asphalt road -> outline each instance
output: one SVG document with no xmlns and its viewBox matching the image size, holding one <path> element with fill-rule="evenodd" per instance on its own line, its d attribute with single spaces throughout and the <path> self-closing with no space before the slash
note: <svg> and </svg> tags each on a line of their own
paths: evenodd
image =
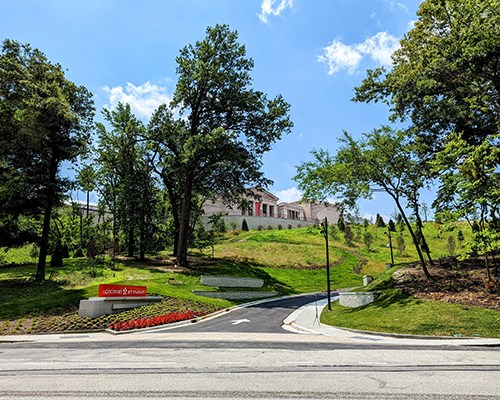
<svg viewBox="0 0 500 400">
<path fill-rule="evenodd" d="M 34 342 L 0 343 L 0 400 L 25 399 L 156 399 L 336 399 L 369 400 L 500 400 L 500 349 L 476 347 L 382 345 L 376 342 L 347 342 L 330 337 L 288 333 L 281 328 L 282 321 L 291 312 L 302 304 L 314 301 L 314 297 L 301 297 L 271 302 L 233 311 L 217 318 L 170 330 L 115 336 L 81 334 L 57 336 Z"/>
<path fill-rule="evenodd" d="M 295 310 L 306 304 L 323 299 L 327 296 L 319 293 L 318 295 L 305 295 L 267 302 L 234 310 L 222 316 L 185 327 L 175 328 L 175 332 L 232 332 L 236 333 L 241 332 L 266 333 L 285 333 L 286 331 L 282 328 L 283 320 Z"/>
</svg>

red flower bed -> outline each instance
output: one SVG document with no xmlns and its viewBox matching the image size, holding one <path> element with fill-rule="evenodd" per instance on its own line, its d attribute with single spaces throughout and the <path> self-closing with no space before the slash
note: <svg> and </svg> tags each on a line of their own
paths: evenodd
<svg viewBox="0 0 500 400">
<path fill-rule="evenodd" d="M 117 331 L 121 331 L 128 330 L 137 329 L 156 326 L 171 323 L 192 319 L 196 317 L 196 315 L 193 311 L 189 310 L 181 313 L 177 312 L 171 313 L 161 316 L 146 318 L 132 319 L 132 320 L 114 323 L 109 324 L 109 329 Z"/>
</svg>

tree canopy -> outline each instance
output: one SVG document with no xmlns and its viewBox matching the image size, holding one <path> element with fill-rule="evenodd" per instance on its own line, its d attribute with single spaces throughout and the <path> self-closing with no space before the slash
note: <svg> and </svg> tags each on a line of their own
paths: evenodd
<svg viewBox="0 0 500 400">
<path fill-rule="evenodd" d="M 341 199 L 347 207 L 353 206 L 359 198 L 371 198 L 374 191 L 382 191 L 386 193 L 392 198 L 401 214 L 412 237 L 425 275 L 430 277 L 415 234 L 406 214 L 405 207 L 407 203 L 412 201 L 416 192 L 407 190 L 408 187 L 416 186 L 420 184 L 418 173 L 418 159 L 412 156 L 412 149 L 403 131 L 395 131 L 388 127 L 384 127 L 363 135 L 362 140 L 356 140 L 347 132 L 339 139 L 341 146 L 334 156 L 323 150 L 313 151 L 314 161 L 302 163 L 297 170 L 297 175 L 293 178 L 299 182 L 299 187 L 304 193 L 305 198 L 311 200 L 325 200 L 330 196 L 335 196 Z"/>
<path fill-rule="evenodd" d="M 63 68 L 58 64 L 51 63 L 42 52 L 27 45 L 10 40 L 4 40 L 0 57 L 0 165 L 1 171 L 0 186 L 3 203 L 0 226 L 14 228 L 12 232 L 4 231 L 1 237 L 9 237 L 20 232 L 22 216 L 43 217 L 41 236 L 37 239 L 40 245 L 40 253 L 36 280 L 45 280 L 45 261 L 47 253 L 51 214 L 54 207 L 60 204 L 71 182 L 60 174 L 61 163 L 65 161 L 76 161 L 77 157 L 83 153 L 89 141 L 93 123 L 94 108 L 91 94 L 82 86 L 78 86 L 66 79 Z M 22 233 L 16 239 L 23 240 Z"/>
<path fill-rule="evenodd" d="M 250 73 L 254 65 L 253 60 L 246 56 L 245 46 L 238 42 L 238 33 L 225 24 L 207 28 L 205 39 L 183 48 L 177 58 L 177 68 L 178 80 L 172 103 L 168 106 L 161 106 L 153 116 L 149 128 L 149 138 L 160 160 L 163 181 L 170 185 L 171 202 L 177 209 L 177 264 L 187 266 L 187 250 L 188 240 L 192 232 L 192 213 L 201 199 L 219 196 L 225 199 L 233 199 L 243 193 L 246 185 L 266 186 L 270 181 L 266 179 L 260 169 L 262 165 L 262 155 L 271 149 L 271 145 L 291 129 L 292 124 L 288 116 L 289 106 L 279 95 L 270 101 L 264 93 L 252 89 Z"/>
<path fill-rule="evenodd" d="M 495 0 L 445 0 L 441 1 L 425 0 L 420 6 L 414 28 L 409 31 L 401 41 L 401 47 L 393 56 L 394 66 L 388 71 L 382 68 L 369 71 L 361 86 L 356 89 L 355 101 L 383 101 L 391 106 L 393 120 L 408 120 L 411 124 L 408 133 L 419 146 L 423 160 L 434 160 L 431 170 L 434 176 L 442 179 L 442 184 L 435 206 L 439 209 L 453 209 L 464 215 L 461 206 L 463 196 L 476 204 L 466 212 L 481 209 L 486 201 L 490 206 L 490 210 L 498 216 L 498 196 L 495 189 L 500 161 L 494 150 L 499 144 L 500 112 L 500 40 L 500 3 Z"/>
</svg>

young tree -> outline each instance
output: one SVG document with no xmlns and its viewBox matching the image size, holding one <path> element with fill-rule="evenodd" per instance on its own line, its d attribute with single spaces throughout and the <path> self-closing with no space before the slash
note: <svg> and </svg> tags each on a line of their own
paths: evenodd
<svg viewBox="0 0 500 400">
<path fill-rule="evenodd" d="M 0 57 L 0 135 L 2 139 L 2 147 L 0 151 L 0 167 L 2 171 L 1 186 L 8 189 L 7 194 L 11 199 L 20 198 L 11 205 L 2 204 L 12 211 L 11 220 L 18 220 L 19 214 L 42 215 L 42 232 L 39 238 L 40 252 L 35 280 L 43 281 L 45 277 L 46 258 L 48 251 L 51 216 L 54 208 L 61 204 L 65 193 L 71 182 L 60 174 L 61 164 L 66 161 L 76 161 L 77 157 L 84 152 L 86 146 L 90 140 L 90 135 L 93 125 L 94 108 L 91 94 L 82 86 L 78 86 L 66 79 L 63 68 L 58 64 L 52 64 L 41 51 L 11 40 L 4 40 Z M 5 176 L 11 183 L 6 186 Z"/>
<path fill-rule="evenodd" d="M 253 60 L 246 57 L 245 47 L 238 43 L 238 34 L 225 24 L 207 28 L 204 40 L 184 47 L 177 58 L 177 72 L 179 77 L 171 106 L 161 106 L 153 117 L 148 130 L 151 141 L 160 145 L 158 153 L 161 157 L 161 164 L 167 167 L 167 172 L 162 181 L 171 180 L 171 203 L 178 211 L 177 265 L 188 266 L 187 250 L 194 220 L 192 214 L 197 204 L 196 199 L 212 198 L 217 195 L 229 201 L 243 194 L 247 184 L 266 186 L 269 182 L 260 170 L 262 164 L 261 157 L 282 134 L 290 131 L 292 124 L 288 116 L 289 106 L 280 95 L 269 101 L 265 94 L 252 89 L 250 73 L 253 67 Z M 178 111 L 181 119 L 174 119 L 172 110 Z"/>
<path fill-rule="evenodd" d="M 363 241 L 368 252 L 369 251 L 370 251 L 371 246 L 373 243 L 374 238 L 372 233 L 370 232 L 365 231 L 363 234 Z"/>
<path fill-rule="evenodd" d="M 402 256 L 404 252 L 406 247 L 404 239 L 405 238 L 401 235 L 397 235 L 396 240 L 396 246 L 398 249 L 400 255 Z"/>
<path fill-rule="evenodd" d="M 423 270 L 426 277 L 431 278 L 425 262 L 417 238 L 404 209 L 404 201 L 409 201 L 411 193 L 404 190 L 407 184 L 415 179 L 413 165 L 416 161 L 412 156 L 403 132 L 394 131 L 386 127 L 364 135 L 364 140 L 356 141 L 346 132 L 341 140 L 342 146 L 334 157 L 324 150 L 314 151 L 315 161 L 303 163 L 298 167 L 298 174 L 294 179 L 299 182 L 299 187 L 304 193 L 306 199 L 323 199 L 330 195 L 334 195 L 343 199 L 347 207 L 353 204 L 360 198 L 370 198 L 374 190 L 383 190 L 393 199 L 412 238 Z"/>
<path fill-rule="evenodd" d="M 382 217 L 377 213 L 376 217 L 376 221 L 375 224 L 377 228 L 380 227 L 385 227 L 386 225 Z"/>
</svg>

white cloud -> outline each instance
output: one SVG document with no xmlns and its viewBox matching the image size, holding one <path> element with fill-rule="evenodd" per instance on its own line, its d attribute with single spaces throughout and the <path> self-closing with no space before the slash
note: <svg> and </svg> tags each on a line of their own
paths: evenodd
<svg viewBox="0 0 500 400">
<path fill-rule="evenodd" d="M 393 10 L 399 10 L 404 12 L 408 12 L 408 7 L 404 4 L 398 1 L 395 1 L 391 0 L 390 5 L 390 9 Z"/>
<path fill-rule="evenodd" d="M 359 65 L 362 59 L 362 55 L 351 46 L 344 44 L 338 40 L 334 40 L 331 44 L 323 49 L 323 54 L 318 57 L 318 61 L 327 64 L 329 68 L 329 75 L 333 75 L 343 69 L 347 70 L 348 74 L 353 74 Z"/>
<path fill-rule="evenodd" d="M 295 187 L 290 187 L 292 188 L 282 190 L 274 192 L 273 194 L 279 198 L 279 202 L 285 202 L 289 203 L 301 200 L 303 194 L 300 190 Z"/>
<path fill-rule="evenodd" d="M 412 20 L 407 23 L 408 30 L 413 30 L 411 29 L 415 28 L 415 25 L 417 21 L 418 20 Z"/>
<path fill-rule="evenodd" d="M 391 55 L 400 47 L 398 38 L 385 32 L 379 32 L 375 35 L 368 38 L 361 44 L 355 46 L 360 53 L 368 55 L 376 62 L 383 65 L 392 65 Z"/>
<path fill-rule="evenodd" d="M 375 35 L 367 38 L 364 42 L 352 45 L 346 45 L 339 40 L 335 40 L 328 46 L 322 49 L 323 53 L 318 57 L 318 61 L 327 64 L 329 69 L 328 75 L 332 75 L 342 70 L 346 70 L 348 74 L 352 74 L 356 71 L 364 57 L 368 56 L 377 63 L 383 65 L 388 66 L 392 64 L 391 56 L 399 47 L 399 39 L 396 37 L 385 32 L 380 32 Z"/>
<path fill-rule="evenodd" d="M 261 8 L 261 12 L 258 16 L 262 22 L 268 24 L 268 15 L 279 16 L 286 8 L 292 8 L 295 0 L 262 0 Z"/>
<path fill-rule="evenodd" d="M 164 87 L 152 84 L 148 81 L 141 85 L 137 86 L 128 82 L 125 87 L 119 86 L 113 87 L 111 88 L 107 86 L 102 88 L 108 97 L 109 104 L 105 107 L 111 109 L 115 108 L 118 102 L 129 104 L 133 112 L 139 117 L 149 118 L 159 105 L 170 103 L 172 97 L 168 94 L 166 86 Z"/>
</svg>

